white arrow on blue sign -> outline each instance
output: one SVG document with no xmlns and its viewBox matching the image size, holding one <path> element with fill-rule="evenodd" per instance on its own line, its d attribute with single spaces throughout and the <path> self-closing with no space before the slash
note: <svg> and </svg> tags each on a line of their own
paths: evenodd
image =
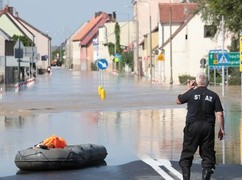
<svg viewBox="0 0 242 180">
<path fill-rule="evenodd" d="M 106 59 L 99 59 L 97 63 L 98 68 L 102 70 L 106 69 L 108 67 L 108 63 Z"/>
</svg>

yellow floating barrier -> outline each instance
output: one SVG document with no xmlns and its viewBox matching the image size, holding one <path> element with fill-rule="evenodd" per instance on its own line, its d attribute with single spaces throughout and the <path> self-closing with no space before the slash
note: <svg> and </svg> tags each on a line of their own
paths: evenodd
<svg viewBox="0 0 242 180">
<path fill-rule="evenodd" d="M 106 93 L 104 88 L 102 88 L 100 94 L 102 100 L 104 100 L 106 97 Z"/>
<path fill-rule="evenodd" d="M 98 87 L 98 94 L 101 95 L 101 91 L 102 87 L 100 84 Z"/>
</svg>

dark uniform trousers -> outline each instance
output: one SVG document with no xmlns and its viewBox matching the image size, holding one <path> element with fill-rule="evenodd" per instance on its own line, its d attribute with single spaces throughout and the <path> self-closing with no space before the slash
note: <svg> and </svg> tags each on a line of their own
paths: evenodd
<svg viewBox="0 0 242 180">
<path fill-rule="evenodd" d="M 199 147 L 199 153 L 202 159 L 202 168 L 208 170 L 215 169 L 216 157 L 215 158 L 214 143 L 214 136 L 215 138 L 214 128 L 215 124 L 207 122 L 203 120 L 197 120 L 192 123 L 187 123 L 184 129 L 184 134 L 183 149 L 181 155 L 181 157 L 179 163 L 182 169 L 183 168 L 189 168 L 192 166 L 192 162 L 194 157 L 194 153 L 195 153 L 198 147 Z"/>
</svg>

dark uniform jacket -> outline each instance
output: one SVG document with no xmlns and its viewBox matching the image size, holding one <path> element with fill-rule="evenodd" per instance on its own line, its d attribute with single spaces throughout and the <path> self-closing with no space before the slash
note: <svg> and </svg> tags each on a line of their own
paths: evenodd
<svg viewBox="0 0 242 180">
<path fill-rule="evenodd" d="M 215 112 L 222 112 L 223 110 L 219 96 L 214 92 L 210 90 L 205 87 L 195 87 L 182 94 L 178 96 L 178 99 L 182 104 L 187 103 L 188 109 L 187 107 L 188 110 L 186 118 L 186 123 L 192 123 L 197 120 L 203 120 L 214 124 L 215 122 Z"/>
</svg>

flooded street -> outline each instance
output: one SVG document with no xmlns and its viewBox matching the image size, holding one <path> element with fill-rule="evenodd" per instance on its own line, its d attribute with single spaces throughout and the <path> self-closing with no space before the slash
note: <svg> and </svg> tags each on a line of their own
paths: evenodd
<svg viewBox="0 0 242 180">
<path fill-rule="evenodd" d="M 176 105 L 175 100 L 178 94 L 184 92 L 186 86 L 155 85 L 146 80 L 139 80 L 131 76 L 123 77 L 115 76 L 108 73 L 104 73 L 103 82 L 103 86 L 106 92 L 106 100 L 101 100 L 98 94 L 98 85 L 100 85 L 100 72 L 90 72 L 68 71 L 61 68 L 54 68 L 51 75 L 46 74 L 38 76 L 35 84 L 18 92 L 9 89 L 4 92 L 1 100 L 0 125 L 0 157 L 1 161 L 0 172 L 0 177 L 15 175 L 18 170 L 13 161 L 18 150 L 25 149 L 34 145 L 53 134 L 64 138 L 70 144 L 78 144 L 91 143 L 103 145 L 107 148 L 108 155 L 105 160 L 108 166 L 122 164 L 147 157 L 178 161 L 181 151 L 186 112 L 186 105 Z M 217 163 L 236 164 L 242 164 L 241 152 L 242 148 L 242 128 L 240 86 L 235 87 L 226 87 L 225 97 L 220 97 L 225 110 L 226 132 L 226 138 L 225 142 L 221 142 L 216 139 Z M 221 87 L 209 87 L 214 90 L 221 96 Z M 197 154 L 193 162 L 199 162 L 200 158 Z"/>
</svg>

